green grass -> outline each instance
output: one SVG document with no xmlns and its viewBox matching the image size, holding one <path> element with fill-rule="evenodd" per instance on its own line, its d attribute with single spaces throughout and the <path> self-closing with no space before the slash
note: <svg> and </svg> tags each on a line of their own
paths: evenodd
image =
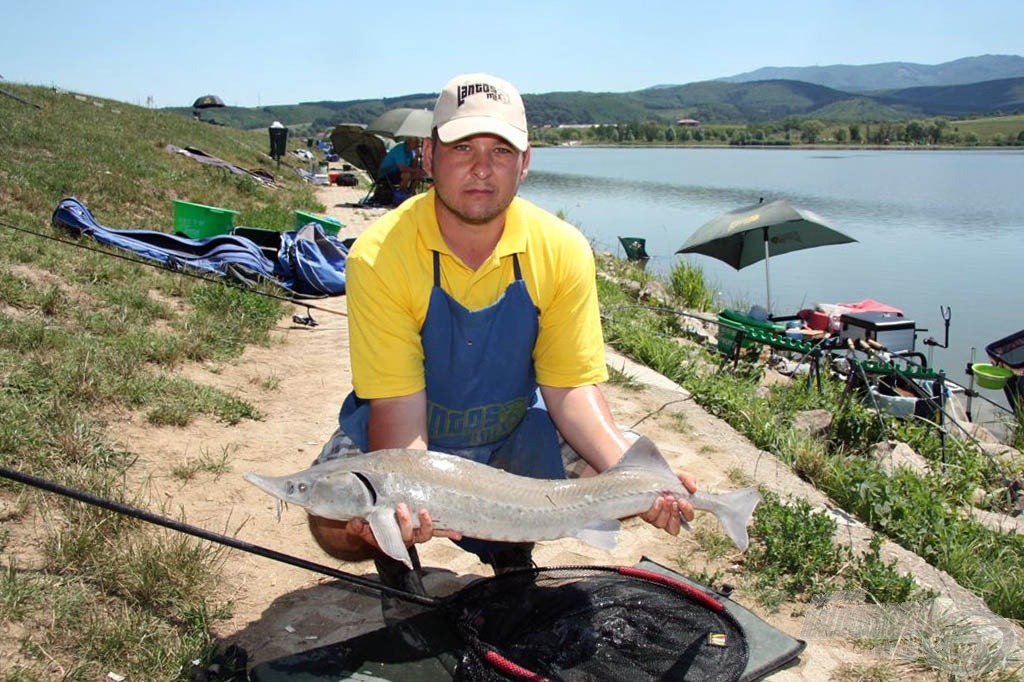
<svg viewBox="0 0 1024 682">
<path fill-rule="evenodd" d="M 1024 135 L 1024 115 L 1019 114 L 1006 116 L 958 120 L 950 121 L 949 128 L 957 131 L 962 135 L 973 132 L 981 141 L 990 143 L 995 139 L 1001 139 L 1005 141 L 1022 140 L 1020 136 Z"/>
<path fill-rule="evenodd" d="M 285 167 L 280 172 L 264 154 L 267 136 L 197 122 L 163 112 L 38 88 L 9 84 L 4 87 L 40 105 L 39 109 L 0 97 L 0 352 L 0 464 L 144 508 L 152 503 L 117 485 L 134 462 L 134 454 L 113 446 L 108 433 L 110 415 L 132 411 L 157 426 L 186 427 L 201 415 L 231 424 L 263 418 L 243 397 L 184 378 L 178 371 L 187 363 L 232 363 L 249 344 L 272 344 L 270 332 L 285 311 L 279 300 L 117 258 L 90 239 L 76 240 L 50 226 L 50 216 L 62 198 L 73 195 L 83 201 L 100 223 L 112 227 L 173 231 L 173 199 L 240 210 L 235 224 L 292 230 L 294 210 L 324 212 L 311 187 Z M 11 519 L 28 521 L 38 528 L 43 549 L 40 558 L 14 560 L 6 550 L 10 533 L 0 534 L 0 618 L 24 631 L 17 665 L 0 664 L 0 680 L 96 680 L 113 671 L 133 679 L 184 680 L 193 659 L 207 660 L 213 654 L 212 626 L 230 614 L 230 604 L 216 598 L 223 558 L 216 548 L 121 516 L 0 481 L 0 492 Z M 278 175 L 275 189 L 165 151 L 167 144 L 196 147 L 245 168 L 264 168 Z M 229 453 L 206 453 L 171 473 L 181 480 L 223 473 Z M 39 513 L 48 523 L 30 521 Z"/>
</svg>

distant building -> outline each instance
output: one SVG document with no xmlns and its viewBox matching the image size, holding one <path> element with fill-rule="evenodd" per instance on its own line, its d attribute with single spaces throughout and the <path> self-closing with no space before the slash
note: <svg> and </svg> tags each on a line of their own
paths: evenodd
<svg viewBox="0 0 1024 682">
<path fill-rule="evenodd" d="M 699 127 L 700 121 L 696 119 L 690 118 L 685 118 L 676 121 L 676 125 L 684 127 Z"/>
<path fill-rule="evenodd" d="M 589 129 L 598 127 L 602 124 L 559 124 L 556 128 L 563 129 Z"/>
</svg>

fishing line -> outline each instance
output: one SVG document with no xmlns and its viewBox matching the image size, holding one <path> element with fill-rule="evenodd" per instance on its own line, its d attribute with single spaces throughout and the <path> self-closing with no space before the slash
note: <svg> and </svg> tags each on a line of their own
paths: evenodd
<svg viewBox="0 0 1024 682">
<path fill-rule="evenodd" d="M 135 264 L 148 266 L 166 272 L 181 274 L 207 283 L 218 284 L 254 294 L 320 311 L 342 316 L 348 316 L 345 312 L 335 310 L 314 304 L 304 300 L 251 288 L 234 282 L 228 279 L 210 277 L 188 269 L 172 269 L 157 263 L 134 257 L 115 251 L 109 251 L 83 243 L 68 240 L 12 224 L 0 219 L 0 225 L 16 231 L 26 233 L 62 244 L 97 253 L 101 255 L 115 257 Z M 292 320 L 298 323 L 316 326 L 315 322 L 308 315 L 304 318 Z"/>
<path fill-rule="evenodd" d="M 12 480 L 153 524 L 286 564 L 318 573 L 371 590 L 388 594 L 402 600 L 432 607 L 440 605 L 441 600 L 390 587 L 379 582 L 257 545 L 162 516 L 128 505 L 103 498 L 95 495 L 5 467 L 0 466 L 0 476 Z"/>
</svg>

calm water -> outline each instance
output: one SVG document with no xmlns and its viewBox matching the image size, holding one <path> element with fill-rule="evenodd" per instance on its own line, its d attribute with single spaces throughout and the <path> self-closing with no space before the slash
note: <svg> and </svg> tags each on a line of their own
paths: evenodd
<svg viewBox="0 0 1024 682">
<path fill-rule="evenodd" d="M 673 254 L 694 230 L 720 213 L 764 200 L 784 198 L 815 211 L 858 242 L 785 254 L 771 259 L 772 309 L 778 315 L 819 303 L 855 302 L 870 297 L 902 309 L 918 328 L 917 350 L 930 353 L 921 341 L 930 336 L 944 340 L 940 305 L 951 308 L 950 347 L 931 351 L 931 365 L 947 370 L 950 379 L 966 385 L 965 367 L 974 346 L 977 361 L 987 361 L 984 346 L 1024 327 L 1024 151 L 816 151 L 812 150 L 555 148 L 535 150 L 530 172 L 520 194 L 551 211 L 561 211 L 601 249 L 622 255 L 617 236 L 645 237 L 652 259 L 647 268 L 665 275 L 682 256 Z M 727 305 L 765 304 L 765 271 L 763 262 L 738 271 L 708 256 L 688 255 Z M 987 391 L 985 396 L 1002 401 L 1001 392 Z"/>
</svg>

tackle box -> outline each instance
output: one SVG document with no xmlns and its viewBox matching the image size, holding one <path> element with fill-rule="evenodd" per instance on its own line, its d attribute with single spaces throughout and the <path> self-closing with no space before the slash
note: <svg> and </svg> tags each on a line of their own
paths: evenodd
<svg viewBox="0 0 1024 682">
<path fill-rule="evenodd" d="M 906 319 L 894 313 L 888 312 L 843 313 L 840 318 L 841 328 L 840 339 L 865 339 L 875 341 L 891 352 L 914 351 L 916 339 L 916 329 L 914 321 Z"/>
</svg>

